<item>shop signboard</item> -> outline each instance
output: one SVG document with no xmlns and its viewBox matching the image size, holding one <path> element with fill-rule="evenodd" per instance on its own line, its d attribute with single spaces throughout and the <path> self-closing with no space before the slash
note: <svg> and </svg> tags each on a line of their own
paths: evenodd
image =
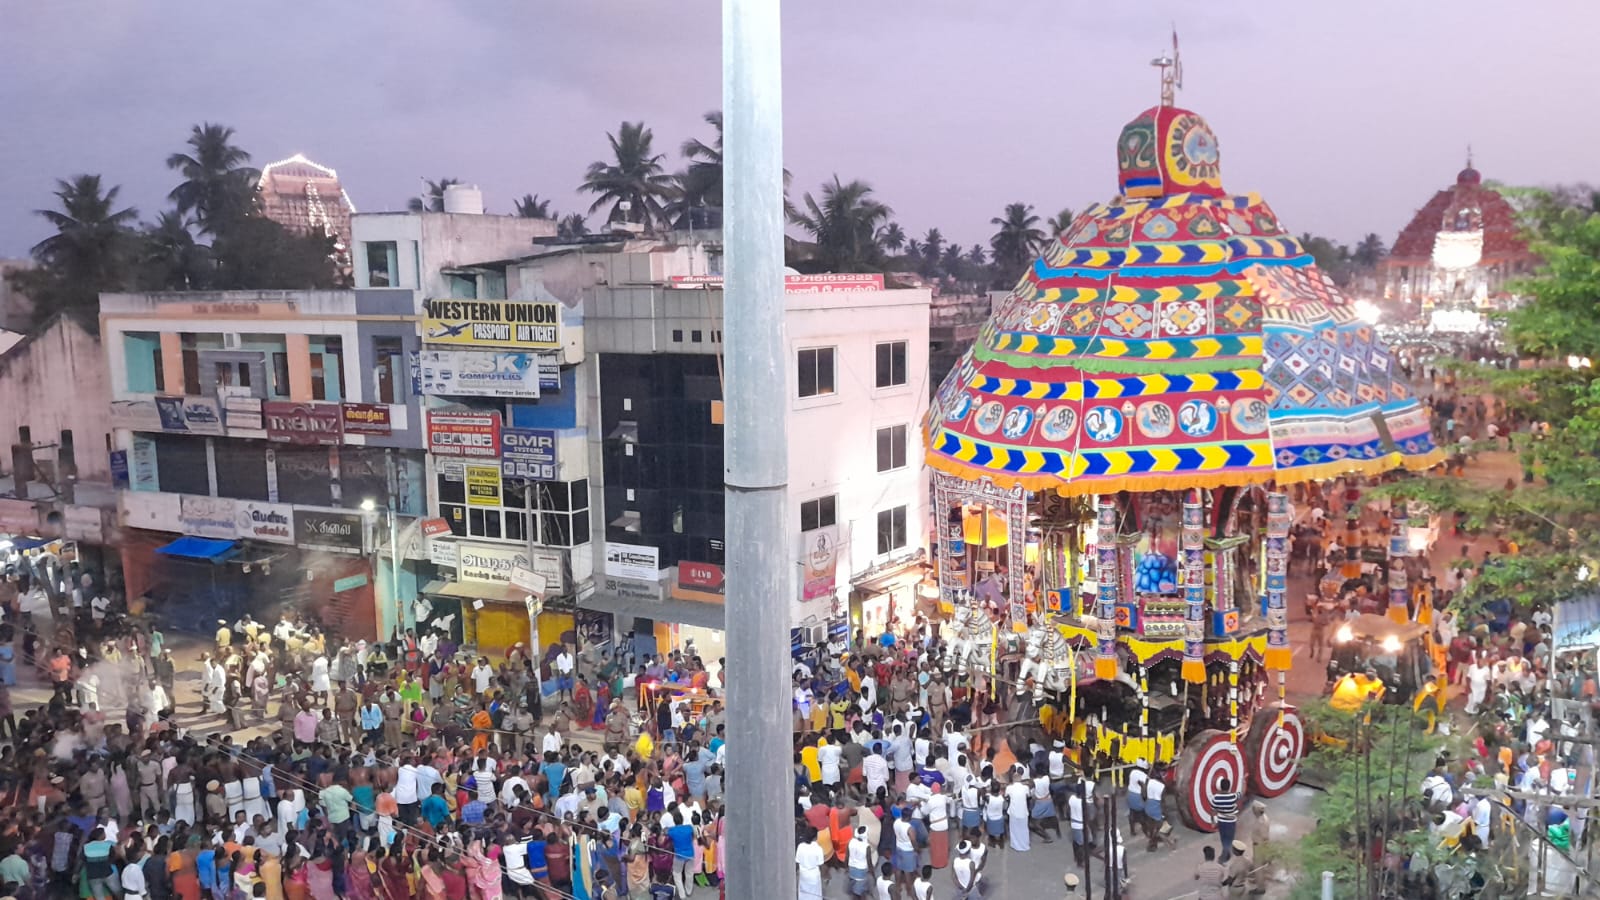
<svg viewBox="0 0 1600 900">
<path fill-rule="evenodd" d="M 183 533 L 198 537 L 216 539 L 233 539 L 237 537 L 235 504 L 233 499 L 192 495 L 183 495 L 180 500 L 179 520 Z"/>
<path fill-rule="evenodd" d="M 526 301 L 435 299 L 426 301 L 423 335 L 424 343 L 464 347 L 553 350 L 560 347 L 560 305 L 553 301 Z"/>
<path fill-rule="evenodd" d="M 111 402 L 110 421 L 111 427 L 142 431 L 162 431 L 162 420 L 153 399 L 115 401 Z"/>
<path fill-rule="evenodd" d="M 550 354 L 541 354 L 538 358 L 538 384 L 541 391 L 548 392 L 560 392 L 560 386 L 561 368 L 557 357 Z"/>
<path fill-rule="evenodd" d="M 392 434 L 391 412 L 389 405 L 361 403 L 343 403 L 342 407 L 343 429 L 345 434 L 387 436 Z"/>
<path fill-rule="evenodd" d="M 434 566 L 453 569 L 458 568 L 459 560 L 456 541 L 431 537 L 428 541 L 428 559 Z"/>
<path fill-rule="evenodd" d="M 115 488 L 125 490 L 130 488 L 129 455 L 127 450 L 116 450 L 110 452 L 109 465 Z"/>
<path fill-rule="evenodd" d="M 720 601 L 724 599 L 726 579 L 723 567 L 708 563 L 688 561 L 680 561 L 677 567 L 676 580 L 671 594 L 678 599 L 709 601 Z"/>
<path fill-rule="evenodd" d="M 134 492 L 125 492 L 118 495 L 119 513 L 119 524 L 130 527 L 178 534 L 184 530 L 181 524 L 181 496 L 176 494 L 153 492 L 138 493 Z M 4 501 L 0 501 L 0 530 L 5 530 L 4 519 Z"/>
<path fill-rule="evenodd" d="M 521 563 L 515 563 L 511 573 L 511 582 L 513 586 L 536 597 L 542 597 L 547 589 L 546 580 L 529 566 Z"/>
<path fill-rule="evenodd" d="M 655 547 L 607 542 L 605 546 L 604 563 L 604 570 L 607 575 L 619 578 L 647 581 L 660 581 L 659 549 Z"/>
<path fill-rule="evenodd" d="M 501 496 L 502 478 L 500 468 L 493 465 L 469 464 L 465 467 L 465 478 L 467 505 L 482 507 L 499 507 L 503 505 Z"/>
<path fill-rule="evenodd" d="M 626 578 L 606 577 L 602 580 L 602 590 L 622 600 L 640 602 L 659 603 L 664 600 L 663 584 L 655 580 L 638 580 Z"/>
<path fill-rule="evenodd" d="M 419 526 L 425 536 L 429 538 L 451 534 L 450 525 L 442 518 L 428 518 L 420 521 Z"/>
<path fill-rule="evenodd" d="M 807 602 L 835 596 L 838 549 L 838 526 L 831 525 L 802 533 L 802 566 L 803 570 L 802 599 Z"/>
<path fill-rule="evenodd" d="M 496 545 L 462 542 L 458 544 L 460 580 L 495 583 L 510 583 L 512 571 L 515 566 L 529 564 L 526 548 L 513 545 Z"/>
<path fill-rule="evenodd" d="M 825 273 L 808 275 L 789 275 L 785 277 L 785 292 L 791 294 L 843 293 L 879 290 L 884 290 L 884 278 L 882 274 Z M 676 289 L 687 289 L 722 288 L 724 281 L 723 275 L 702 275 L 698 276 L 673 276 L 668 283 L 670 287 Z"/>
<path fill-rule="evenodd" d="M 70 540 L 86 542 L 95 546 L 104 543 L 104 523 L 101 510 L 96 507 L 69 505 L 62 510 L 62 536 Z"/>
<path fill-rule="evenodd" d="M 182 433 L 204 435 L 221 435 L 225 433 L 220 403 L 215 398 L 192 396 L 160 396 L 154 401 L 159 420 L 160 430 L 167 433 Z"/>
<path fill-rule="evenodd" d="M 291 505 L 251 501 L 241 501 L 236 504 L 236 527 L 238 537 L 263 542 L 294 545 L 294 532 L 293 509 Z"/>
<path fill-rule="evenodd" d="M 302 548 L 358 556 L 364 552 L 364 521 L 360 513 L 308 510 L 296 508 L 293 514 L 295 544 Z"/>
<path fill-rule="evenodd" d="M 134 434 L 130 453 L 131 487 L 133 491 L 148 492 L 159 491 L 159 475 L 156 456 L 156 444 L 153 438 Z"/>
<path fill-rule="evenodd" d="M 510 478 L 520 478 L 538 481 L 552 481 L 557 479 L 557 439 L 555 430 L 514 428 L 503 428 L 501 432 L 501 468 L 504 476 Z"/>
<path fill-rule="evenodd" d="M 423 394 L 437 396 L 481 396 L 526 399 L 539 399 L 544 366 L 539 355 L 524 352 L 504 351 L 429 351 L 421 352 L 419 359 L 421 386 Z"/>
<path fill-rule="evenodd" d="M 499 412 L 455 411 L 430 411 L 428 415 L 428 440 L 430 452 L 437 456 L 498 460 L 500 454 L 501 418 Z"/>
<path fill-rule="evenodd" d="M 340 404 L 331 403 L 269 401 L 262 403 L 262 413 L 268 440 L 307 445 L 336 445 L 341 442 L 343 431 L 343 416 Z"/>
<path fill-rule="evenodd" d="M 223 409 L 225 423 L 228 429 L 260 431 L 264 428 L 262 417 L 262 399 L 252 396 L 248 388 L 230 387 L 220 387 L 219 393 Z"/>
</svg>

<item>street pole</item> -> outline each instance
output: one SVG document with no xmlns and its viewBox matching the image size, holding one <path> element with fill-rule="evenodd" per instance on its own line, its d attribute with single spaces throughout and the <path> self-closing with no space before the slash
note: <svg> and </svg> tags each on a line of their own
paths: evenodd
<svg viewBox="0 0 1600 900">
<path fill-rule="evenodd" d="M 393 492 L 390 493 L 387 508 L 387 512 L 390 535 L 391 565 L 391 596 L 395 619 L 394 632 L 394 639 L 398 641 L 404 634 L 404 625 L 400 599 L 400 548 L 398 544 L 397 512 L 395 507 Z"/>
<path fill-rule="evenodd" d="M 726 608 L 729 755 L 726 791 L 730 834 L 726 896 L 787 898 L 797 893 L 794 859 L 791 690 L 789 684 L 789 612 L 796 568 L 786 526 L 788 372 L 791 367 L 784 327 L 781 49 L 779 0 L 723 0 L 723 107 L 725 119 L 725 287 L 726 401 L 725 468 L 728 581 Z"/>
</svg>

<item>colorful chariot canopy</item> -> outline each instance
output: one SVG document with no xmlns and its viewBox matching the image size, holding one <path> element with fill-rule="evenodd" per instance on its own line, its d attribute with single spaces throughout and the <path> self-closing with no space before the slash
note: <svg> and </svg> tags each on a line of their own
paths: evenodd
<svg viewBox="0 0 1600 900">
<path fill-rule="evenodd" d="M 1187 110 L 1164 104 L 1143 112 L 1124 128 L 1118 144 L 1120 197 L 1082 213 L 1025 273 L 939 388 L 926 422 L 929 465 L 950 475 L 1071 495 L 1144 490 L 1293 482 L 1404 467 L 1422 470 L 1443 458 L 1431 437 L 1426 409 L 1401 376 L 1391 352 L 1258 195 L 1231 195 L 1222 188 L 1217 138 L 1202 118 Z"/>
</svg>

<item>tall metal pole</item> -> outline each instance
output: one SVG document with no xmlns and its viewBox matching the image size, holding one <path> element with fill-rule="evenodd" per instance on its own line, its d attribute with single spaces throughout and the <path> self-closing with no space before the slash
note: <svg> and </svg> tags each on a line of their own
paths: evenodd
<svg viewBox="0 0 1600 900">
<path fill-rule="evenodd" d="M 793 757 L 789 652 L 790 602 L 795 590 L 796 566 L 786 523 L 788 360 L 784 325 L 781 53 L 779 0 L 723 0 L 723 104 L 725 127 L 725 300 L 726 401 L 725 466 L 728 585 L 726 608 L 729 759 L 726 793 L 730 834 L 726 896 L 789 898 L 796 895 L 791 761 Z"/>
</svg>

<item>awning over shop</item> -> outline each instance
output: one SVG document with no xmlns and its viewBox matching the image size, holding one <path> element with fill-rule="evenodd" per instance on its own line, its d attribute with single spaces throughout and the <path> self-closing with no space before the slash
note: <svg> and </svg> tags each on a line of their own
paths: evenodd
<svg viewBox="0 0 1600 900">
<path fill-rule="evenodd" d="M 164 546 L 157 548 L 156 552 L 167 556 L 216 562 L 220 562 L 232 555 L 238 546 L 238 541 L 210 539 L 191 536 L 184 536 Z"/>
<path fill-rule="evenodd" d="M 53 540 L 34 537 L 14 537 L 10 539 L 10 549 L 21 551 L 35 549 L 49 544 Z"/>
<path fill-rule="evenodd" d="M 471 581 L 454 581 L 434 580 L 425 585 L 423 589 L 424 594 L 471 600 L 483 600 L 489 602 L 521 602 L 521 594 L 508 594 L 511 587 L 508 583 L 495 583 Z"/>
</svg>

